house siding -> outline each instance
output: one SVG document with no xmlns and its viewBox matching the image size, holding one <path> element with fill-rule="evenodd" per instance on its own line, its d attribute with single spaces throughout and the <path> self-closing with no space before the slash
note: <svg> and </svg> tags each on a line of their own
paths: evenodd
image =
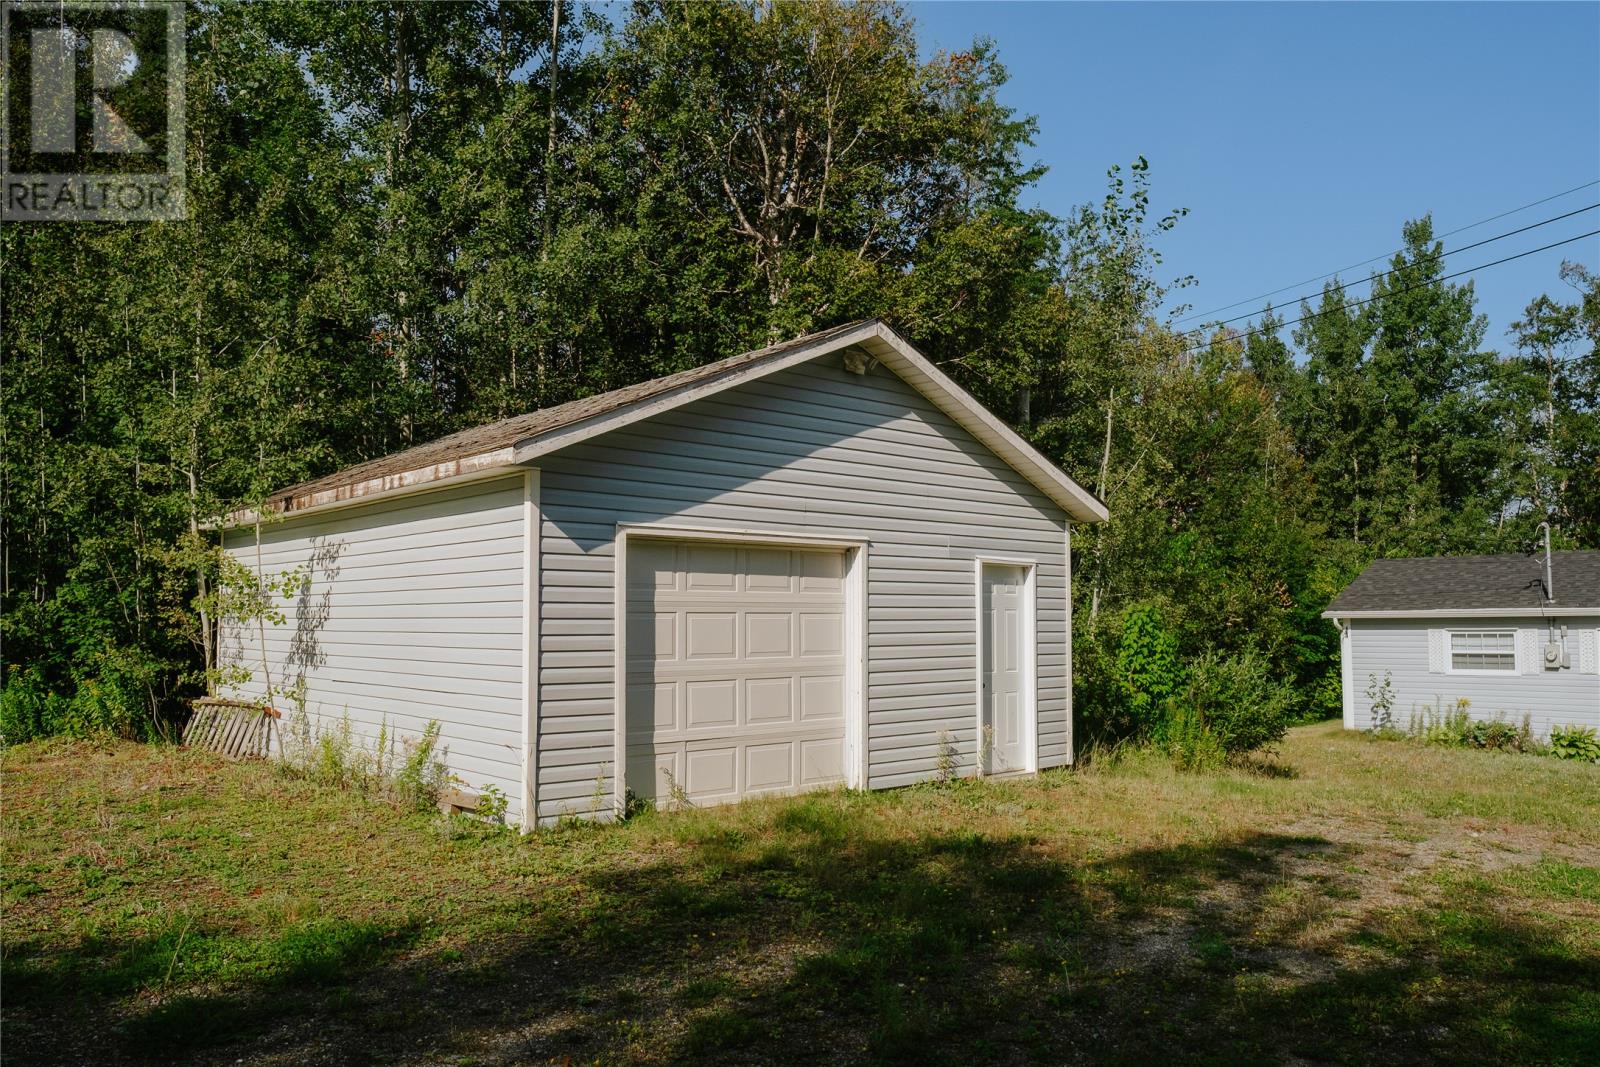
<svg viewBox="0 0 1600 1067">
<path fill-rule="evenodd" d="M 1354 728 L 1367 729 L 1373 725 L 1372 701 L 1366 692 L 1374 676 L 1380 680 L 1388 671 L 1393 695 L 1392 722 L 1404 729 L 1413 717 L 1453 707 L 1457 699 L 1470 700 L 1470 714 L 1479 719 L 1499 718 L 1519 724 L 1526 715 L 1534 730 L 1543 736 L 1556 725 L 1586 725 L 1600 727 L 1600 676 L 1580 672 L 1580 634 L 1600 627 L 1600 615 L 1557 618 L 1557 627 L 1568 627 L 1564 646 L 1572 663 L 1569 669 L 1500 675 L 1431 673 L 1429 669 L 1429 631 L 1435 629 L 1518 629 L 1519 649 L 1527 646 L 1530 637 L 1521 631 L 1534 631 L 1538 647 L 1542 649 L 1549 627 L 1543 620 L 1524 618 L 1418 619 L 1350 620 L 1353 660 Z"/>
<path fill-rule="evenodd" d="M 928 778 L 936 772 L 939 733 L 947 730 L 965 766 L 973 766 L 977 750 L 974 556 L 1005 555 L 1037 563 L 1039 766 L 1059 766 L 1071 760 L 1070 685 L 1065 513 L 904 381 L 881 367 L 864 376 L 848 373 L 835 353 L 557 451 L 540 459 L 541 670 L 538 682 L 538 812 L 543 819 L 589 809 L 598 790 L 609 797 L 614 789 L 614 549 L 618 523 L 656 523 L 868 541 L 866 698 L 868 785 L 883 788 Z"/>
<path fill-rule="evenodd" d="M 418 737 L 429 721 L 438 721 L 449 767 L 472 792 L 492 783 L 508 796 L 510 817 L 521 817 L 524 684 L 524 474 L 520 471 L 508 477 L 296 518 L 261 527 L 260 563 L 268 577 L 306 566 L 299 594 L 283 608 L 284 622 L 265 624 L 266 661 L 279 690 L 304 678 L 307 711 L 324 730 L 334 728 L 347 715 L 356 739 L 370 749 L 381 726 L 403 738 Z M 264 692 L 258 628 L 252 625 L 223 627 L 221 651 L 253 674 L 236 694 L 258 699 Z M 224 547 L 253 571 L 257 563 L 253 528 L 228 531 Z"/>
</svg>

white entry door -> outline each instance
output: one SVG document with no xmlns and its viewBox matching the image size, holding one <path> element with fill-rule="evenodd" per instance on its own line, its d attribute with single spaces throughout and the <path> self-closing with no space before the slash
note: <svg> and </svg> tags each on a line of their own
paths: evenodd
<svg viewBox="0 0 1600 1067">
<path fill-rule="evenodd" d="M 845 565 L 844 552 L 715 542 L 640 539 L 628 547 L 627 722 L 627 786 L 641 796 L 715 804 L 760 794 L 791 792 L 843 782 L 846 716 L 844 627 Z"/>
<path fill-rule="evenodd" d="M 1027 569 L 1021 566 L 984 563 L 981 572 L 982 663 L 980 668 L 982 727 L 979 743 L 985 774 L 1001 774 L 1026 770 L 1026 715 L 1029 703 L 1026 690 L 1031 674 L 1025 659 L 1030 645 L 1025 627 L 1029 623 L 1026 607 Z"/>
</svg>

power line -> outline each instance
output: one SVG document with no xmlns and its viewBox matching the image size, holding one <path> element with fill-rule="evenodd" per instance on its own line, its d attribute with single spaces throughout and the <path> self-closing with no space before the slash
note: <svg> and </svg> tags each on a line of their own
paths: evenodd
<svg viewBox="0 0 1600 1067">
<path fill-rule="evenodd" d="M 1316 282 L 1325 280 L 1354 269 L 1402 253 L 1404 249 L 1399 250 L 1370 258 L 1326 274 L 1287 285 L 1281 288 L 1203 312 L 1189 314 L 1175 321 L 1174 326 L 1192 320 L 1247 304 Z M 1450 231 L 1437 235 L 1437 239 L 1442 239 L 1551 201 L 1581 190 L 1600 184 L 1600 179 L 1596 179 Z"/>
<path fill-rule="evenodd" d="M 1419 263 L 1426 260 L 1437 261 L 1454 254 L 1482 246 L 1599 208 L 1600 202 L 1567 213 L 1531 224 L 1466 245 L 1420 256 L 1412 263 Z M 1223 320 L 1203 324 L 1193 329 L 1179 332 L 1195 334 L 1211 330 L 1216 327 L 1256 317 L 1257 312 L 1252 312 Z M 1372 282 L 1388 277 L 1413 264 L 1407 264 L 1372 276 L 1365 281 Z M 1316 293 L 1308 293 L 1296 298 L 1296 302 L 1307 300 Z"/>
<path fill-rule="evenodd" d="M 1600 230 L 1595 230 L 1483 264 L 1465 269 L 1434 279 L 1390 291 L 1386 296 L 1395 296 L 1431 285 L 1445 282 L 1478 271 L 1596 236 L 1600 236 Z M 1377 295 L 1370 295 L 1332 309 L 1319 310 L 1292 320 L 1276 324 L 1275 328 L 1280 330 L 1337 311 L 1344 311 L 1370 303 L 1377 299 Z M 1186 355 L 1199 351 L 1212 343 L 1213 339 L 1209 338 L 1186 348 L 1179 354 Z M 1247 336 L 1254 331 L 1245 331 Z"/>
</svg>

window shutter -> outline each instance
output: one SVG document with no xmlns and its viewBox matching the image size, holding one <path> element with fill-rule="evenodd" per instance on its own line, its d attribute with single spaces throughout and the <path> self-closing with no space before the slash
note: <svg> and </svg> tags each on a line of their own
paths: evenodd
<svg viewBox="0 0 1600 1067">
<path fill-rule="evenodd" d="M 1537 629 L 1523 629 L 1518 631 L 1520 646 L 1519 650 L 1521 673 L 1528 675 L 1541 674 L 1544 668 L 1544 631 Z"/>
<path fill-rule="evenodd" d="M 1585 674 L 1600 674 L 1600 630 L 1590 629 L 1579 630 L 1579 672 Z"/>
<path fill-rule="evenodd" d="M 1430 673 L 1441 674 L 1445 672 L 1447 651 L 1447 632 L 1442 629 L 1429 629 L 1428 634 L 1428 669 Z"/>
</svg>

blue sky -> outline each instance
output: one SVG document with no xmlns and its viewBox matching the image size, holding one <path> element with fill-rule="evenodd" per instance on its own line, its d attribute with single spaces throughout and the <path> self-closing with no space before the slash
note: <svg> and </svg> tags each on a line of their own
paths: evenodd
<svg viewBox="0 0 1600 1067">
<path fill-rule="evenodd" d="M 1202 312 L 1395 250 L 1403 220 L 1432 212 L 1437 232 L 1456 229 L 1600 177 L 1600 3 L 1524 4 L 1089 4 L 917 0 L 909 4 L 926 48 L 962 49 L 976 36 L 992 37 L 1012 79 L 1001 95 L 1007 104 L 1039 118 L 1036 158 L 1051 168 L 1036 190 L 1037 203 L 1056 213 L 1103 196 L 1107 166 L 1143 155 L 1151 161 L 1156 213 L 1182 205 L 1191 213 L 1162 244 L 1167 276 L 1196 275 L 1200 283 L 1177 295 Z M 1600 270 L 1600 236 L 1469 275 L 1490 322 L 1486 345 L 1508 347 L 1503 331 L 1539 292 L 1570 298 L 1556 271 L 1563 256 Z M 1448 270 L 1461 269 L 1600 228 L 1600 210 L 1446 258 Z M 1446 246 L 1469 243 L 1600 201 L 1598 185 L 1447 238 Z M 1282 306 L 1314 284 L 1273 298 Z M 1259 301 L 1216 316 L 1259 310 Z M 1370 266 L 1345 275 L 1365 279 Z"/>
</svg>

